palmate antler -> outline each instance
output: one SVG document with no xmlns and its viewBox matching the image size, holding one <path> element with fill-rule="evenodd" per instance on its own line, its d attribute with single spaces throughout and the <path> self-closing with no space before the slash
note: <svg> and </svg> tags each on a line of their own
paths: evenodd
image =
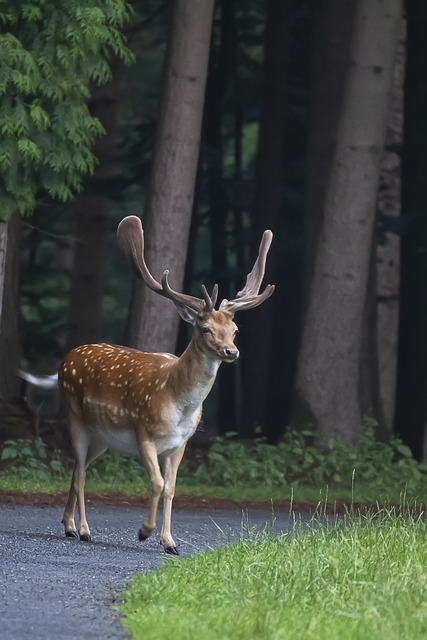
<svg viewBox="0 0 427 640">
<path fill-rule="evenodd" d="M 118 227 L 117 234 L 118 244 L 131 266 L 137 277 L 145 282 L 150 289 L 174 302 L 177 306 L 186 308 L 198 314 L 210 312 L 215 308 L 218 295 L 218 285 L 214 285 L 211 295 L 209 295 L 204 284 L 202 288 L 203 298 L 199 298 L 189 295 L 177 292 L 171 288 L 168 278 L 169 271 L 165 270 L 160 284 L 149 271 L 144 258 L 144 235 L 141 220 L 136 216 L 128 216 L 122 220 Z M 252 270 L 248 275 L 244 288 L 239 292 L 234 300 L 223 300 L 219 306 L 220 310 L 232 313 L 239 311 L 251 309 L 259 305 L 271 296 L 274 290 L 274 285 L 267 285 L 261 295 L 259 291 L 265 271 L 266 258 L 273 236 L 272 231 L 266 230 L 263 235 L 260 245 L 258 257 Z"/>
<path fill-rule="evenodd" d="M 263 292 L 259 295 L 259 290 L 261 286 L 265 271 L 266 259 L 272 241 L 273 235 L 270 230 L 266 230 L 263 234 L 259 249 L 259 253 L 252 270 L 247 276 L 246 283 L 243 289 L 237 293 L 236 298 L 229 301 L 225 299 L 221 302 L 219 309 L 235 313 L 239 311 L 251 309 L 257 307 L 270 297 L 275 289 L 274 285 L 267 285 Z"/>
<path fill-rule="evenodd" d="M 203 299 L 177 292 L 172 289 L 168 279 L 169 273 L 168 269 L 164 271 L 161 284 L 154 278 L 148 269 L 144 256 L 144 235 L 141 220 L 136 216 L 128 216 L 121 221 L 117 230 L 117 240 L 119 247 L 122 251 L 130 264 L 136 276 L 145 282 L 150 289 L 159 294 L 171 300 L 176 304 L 188 308 L 194 312 L 199 313 L 206 311 L 212 311 L 216 303 L 218 292 L 218 288 L 216 284 L 210 297 L 204 285 L 202 288 Z"/>
</svg>

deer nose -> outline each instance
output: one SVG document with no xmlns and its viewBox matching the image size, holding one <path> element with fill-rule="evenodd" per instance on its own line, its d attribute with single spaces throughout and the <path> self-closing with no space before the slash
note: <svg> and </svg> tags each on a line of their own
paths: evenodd
<svg viewBox="0 0 427 640">
<path fill-rule="evenodd" d="M 235 348 L 231 349 L 229 348 L 225 348 L 224 350 L 224 354 L 227 359 L 230 360 L 236 360 L 239 356 L 239 350 Z"/>
</svg>

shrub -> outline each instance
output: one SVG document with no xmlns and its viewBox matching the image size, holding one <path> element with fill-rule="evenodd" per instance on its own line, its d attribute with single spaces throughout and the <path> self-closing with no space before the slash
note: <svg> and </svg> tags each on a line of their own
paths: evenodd
<svg viewBox="0 0 427 640">
<path fill-rule="evenodd" d="M 46 445 L 41 438 L 33 439 L 5 440 L 0 455 L 1 468 L 10 472 L 16 473 L 22 476 L 30 475 L 36 473 L 39 475 L 63 475 L 65 471 L 60 455 L 58 451 L 49 452 Z"/>
</svg>

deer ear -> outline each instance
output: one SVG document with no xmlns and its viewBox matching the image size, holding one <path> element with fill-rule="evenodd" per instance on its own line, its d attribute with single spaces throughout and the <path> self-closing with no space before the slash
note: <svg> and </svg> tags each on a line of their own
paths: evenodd
<svg viewBox="0 0 427 640">
<path fill-rule="evenodd" d="M 183 305 L 177 304 L 175 303 L 176 308 L 181 318 L 182 319 L 186 322 L 190 323 L 194 326 L 196 321 L 197 313 L 187 307 Z"/>
</svg>

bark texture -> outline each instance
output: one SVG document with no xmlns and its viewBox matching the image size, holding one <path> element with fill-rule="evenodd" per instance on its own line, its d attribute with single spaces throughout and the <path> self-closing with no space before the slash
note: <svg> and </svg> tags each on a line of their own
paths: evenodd
<svg viewBox="0 0 427 640">
<path fill-rule="evenodd" d="M 169 268 L 171 287 L 181 291 L 183 283 L 199 150 L 202 115 L 209 55 L 214 4 L 214 0 L 175 0 L 164 74 L 159 117 L 156 134 L 153 163 L 143 220 L 146 238 L 146 262 L 156 279 L 160 279 L 164 269 Z M 174 351 L 178 334 L 179 316 L 171 303 L 152 292 L 140 282 L 135 283 L 128 326 L 128 342 L 131 346 L 148 351 Z"/>
<path fill-rule="evenodd" d="M 354 16 L 355 0 L 320 0 L 314 8 L 313 21 L 314 25 L 311 69 L 309 123 L 307 157 L 307 189 L 304 228 L 305 255 L 304 257 L 303 310 L 306 309 L 315 259 L 317 242 L 324 215 L 325 199 L 331 173 L 337 141 L 338 129 L 338 120 L 341 114 L 347 74 L 350 63 L 350 45 Z"/>
<path fill-rule="evenodd" d="M 355 7 L 350 48 L 350 60 L 347 71 L 335 151 L 330 171 L 319 228 L 310 284 L 297 373 L 296 390 L 300 414 L 316 423 L 321 439 L 325 441 L 332 433 L 338 433 L 349 442 L 358 441 L 362 426 L 362 412 L 359 391 L 359 365 L 362 343 L 362 331 L 373 237 L 376 217 L 376 203 L 380 166 L 383 150 L 395 58 L 401 21 L 402 5 L 401 0 L 358 0 Z"/>
</svg>

